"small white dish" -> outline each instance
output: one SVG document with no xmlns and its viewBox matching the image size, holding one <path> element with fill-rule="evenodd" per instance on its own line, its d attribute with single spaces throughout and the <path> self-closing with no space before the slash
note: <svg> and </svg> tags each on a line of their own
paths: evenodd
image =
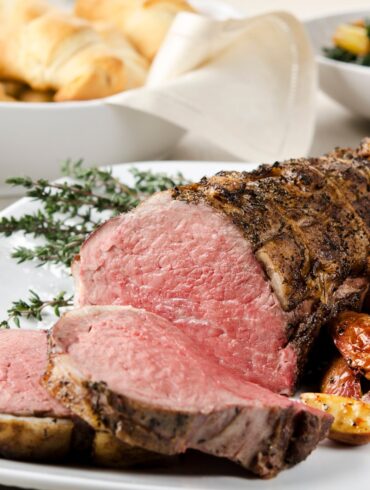
<svg viewBox="0 0 370 490">
<path fill-rule="evenodd" d="M 343 13 L 333 14 L 312 19 L 306 22 L 305 25 L 314 48 L 317 62 L 319 66 L 319 74 L 320 86 L 324 92 L 341 104 L 353 112 L 366 118 L 370 118 L 370 67 L 355 65 L 356 64 L 332 60 L 326 57 L 323 52 L 323 47 L 328 47 L 333 46 L 332 37 L 336 28 L 339 24 L 350 22 L 362 18 L 366 18 L 370 16 L 370 7 L 366 10 L 354 10 Z"/>
</svg>

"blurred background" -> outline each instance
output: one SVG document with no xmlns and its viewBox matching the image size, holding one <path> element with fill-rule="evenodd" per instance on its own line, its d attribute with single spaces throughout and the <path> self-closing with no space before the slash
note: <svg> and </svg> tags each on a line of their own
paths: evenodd
<svg viewBox="0 0 370 490">
<path fill-rule="evenodd" d="M 356 146 L 363 136 L 370 135 L 370 120 L 353 113 L 326 95 L 319 89 L 316 98 L 316 121 L 313 140 L 308 154 L 315 156 L 326 152 L 337 146 Z M 261 0 L 257 1 L 245 0 L 221 0 L 239 11 L 249 16 L 256 15 L 274 10 L 284 10 L 293 14 L 299 19 L 304 22 L 311 18 L 331 13 L 337 13 L 342 11 L 360 9 L 370 7 L 369 0 Z M 236 158 L 195 134 L 187 133 L 176 146 L 165 158 L 172 160 L 207 160 L 232 161 Z M 0 209 L 13 201 L 14 197 L 5 195 L 0 193 Z M 50 0 L 60 5 L 73 6 L 73 0 Z M 0 126 L 6 122 L 0 120 Z M 209 0 L 210 3 L 217 0 Z"/>
<path fill-rule="evenodd" d="M 358 117 L 319 91 L 317 99 L 317 119 L 315 133 L 310 153 L 314 156 L 327 152 L 336 146 L 355 146 L 362 137 L 370 134 L 370 121 Z M 344 11 L 369 8 L 370 13 L 370 0 L 260 0 L 256 1 L 246 0 L 225 0 L 230 4 L 249 15 L 256 15 L 274 10 L 285 10 L 292 13 L 303 21 L 319 16 Z M 202 145 L 191 145 L 193 149 L 189 152 L 186 137 L 175 151 L 174 158 L 186 156 L 190 159 L 193 155 L 200 159 L 207 158 L 212 154 L 214 158 L 218 159 L 218 152 L 204 154 Z"/>
</svg>

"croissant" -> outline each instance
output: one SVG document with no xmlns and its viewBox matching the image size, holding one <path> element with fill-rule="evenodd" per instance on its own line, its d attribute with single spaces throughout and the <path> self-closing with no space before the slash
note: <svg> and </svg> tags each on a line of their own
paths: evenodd
<svg viewBox="0 0 370 490">
<path fill-rule="evenodd" d="M 0 84 L 0 102 L 11 102 L 15 101 L 15 99 L 7 94 L 4 86 L 1 82 Z"/>
<path fill-rule="evenodd" d="M 43 91 L 39 91 L 31 89 L 27 89 L 21 93 L 19 97 L 19 100 L 23 102 L 39 103 L 43 103 L 52 102 L 53 100 L 53 93 L 51 92 Z"/>
<path fill-rule="evenodd" d="M 1 86 L 6 95 L 14 99 L 17 99 L 20 95 L 27 87 L 24 83 L 16 81 L 10 80 L 1 80 L 0 83 Z"/>
<path fill-rule="evenodd" d="M 93 23 L 95 28 L 111 51 L 123 61 L 125 65 L 126 75 L 126 89 L 133 89 L 144 85 L 148 74 L 149 66 L 148 60 L 139 53 L 121 31 L 112 24 L 104 22 Z"/>
<path fill-rule="evenodd" d="M 113 22 L 117 25 L 133 44 L 141 54 L 145 56 L 148 60 L 152 61 L 160 47 L 177 13 L 184 11 L 192 12 L 193 10 L 189 4 L 184 0 L 76 0 L 75 13 L 79 16 L 93 21 L 102 20 Z"/>
<path fill-rule="evenodd" d="M 55 101 L 94 99 L 110 95 L 123 90 L 126 85 L 125 67 L 123 61 L 113 54 L 90 24 L 69 14 L 51 7 L 42 0 L 0 0 L 0 77 L 24 81 L 36 90 L 52 90 L 56 92 Z"/>
</svg>

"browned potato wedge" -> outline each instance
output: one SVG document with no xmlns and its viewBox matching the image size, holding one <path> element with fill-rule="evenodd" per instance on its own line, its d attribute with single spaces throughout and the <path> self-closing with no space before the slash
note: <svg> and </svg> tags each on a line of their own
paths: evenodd
<svg viewBox="0 0 370 490">
<path fill-rule="evenodd" d="M 360 399 L 362 395 L 362 390 L 359 377 L 348 365 L 343 357 L 339 357 L 334 360 L 323 378 L 321 386 L 321 391 L 324 393 L 331 394 L 358 399 Z"/>
<path fill-rule="evenodd" d="M 335 344 L 348 364 L 353 370 L 357 370 L 363 373 L 367 379 L 370 379 L 370 315 L 348 311 L 340 314 L 332 325 L 332 331 Z"/>
<path fill-rule="evenodd" d="M 0 414 L 0 457 L 23 461 L 46 462 L 60 462 L 70 458 L 76 461 L 90 462 L 101 466 L 121 468 L 164 458 L 162 455 L 131 446 L 124 443 L 107 433 L 99 431 L 95 433 L 85 424 L 81 421 L 66 419 L 57 419 L 49 417 L 14 416 L 12 415 Z"/>
<path fill-rule="evenodd" d="M 301 395 L 302 402 L 310 406 L 322 410 L 334 416 L 334 422 L 330 430 L 329 438 L 340 442 L 352 445 L 360 445 L 370 443 L 370 405 L 362 401 L 330 394 L 314 393 L 305 393 Z"/>
<path fill-rule="evenodd" d="M 11 459 L 31 461 L 44 461 L 48 462 L 61 460 L 68 456 L 71 448 L 74 425 L 71 420 L 50 418 L 51 417 L 24 417 L 0 414 L 0 456 Z"/>
<path fill-rule="evenodd" d="M 164 459 L 164 456 L 133 446 L 128 445 L 106 432 L 102 431 L 96 431 L 93 443 L 93 461 L 100 466 L 122 468 L 156 460 Z"/>
</svg>

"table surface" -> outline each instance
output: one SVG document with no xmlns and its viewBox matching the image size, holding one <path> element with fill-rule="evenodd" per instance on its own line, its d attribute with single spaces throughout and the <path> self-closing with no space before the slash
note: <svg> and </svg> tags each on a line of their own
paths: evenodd
<svg viewBox="0 0 370 490">
<path fill-rule="evenodd" d="M 336 146 L 356 146 L 363 136 L 370 135 L 370 121 L 363 120 L 349 112 L 320 92 L 317 93 L 317 123 L 310 154 L 315 156 L 330 150 Z M 368 0 L 260 0 L 225 0 L 247 14 L 253 15 L 273 10 L 286 10 L 291 12 L 302 20 L 327 13 L 366 7 L 370 7 Z M 168 158 L 175 160 L 234 160 L 231 156 L 205 141 L 189 133 L 183 139 Z M 0 209 L 11 203 L 13 199 L 7 198 L 0 198 Z M 55 0 L 59 1 L 69 1 L 67 0 Z"/>
</svg>

